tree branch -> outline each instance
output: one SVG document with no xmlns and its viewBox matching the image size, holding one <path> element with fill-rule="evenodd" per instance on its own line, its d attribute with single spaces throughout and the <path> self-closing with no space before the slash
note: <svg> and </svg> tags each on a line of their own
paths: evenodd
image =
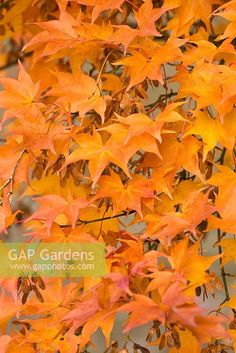
<svg viewBox="0 0 236 353">
<path fill-rule="evenodd" d="M 230 298 L 227 282 L 226 277 L 226 275 L 225 270 L 223 265 L 221 268 L 221 275 L 223 283 L 225 294 L 225 299 L 221 304 L 221 306 L 224 302 L 229 300 Z M 219 228 L 217 231 L 218 238 L 218 242 L 220 242 L 222 238 L 221 233 Z M 221 254 L 223 253 L 222 248 L 219 244 L 218 247 L 219 254 Z M 220 261 L 220 265 L 222 265 L 222 257 L 218 260 Z"/>
<path fill-rule="evenodd" d="M 96 219 L 88 220 L 83 220 L 79 219 L 76 225 L 78 226 L 84 224 L 89 224 L 99 222 L 103 222 L 103 221 L 112 219 L 117 218 L 124 216 L 128 216 L 128 215 L 136 213 L 136 210 L 132 210 L 128 212 L 124 211 L 121 213 L 113 216 L 109 216 Z M 72 226 L 69 224 L 67 225 L 60 225 L 61 228 L 67 228 Z"/>
<path fill-rule="evenodd" d="M 158 106 L 158 105 L 164 101 L 168 98 L 170 98 L 177 95 L 177 92 L 172 92 L 172 91 L 169 93 L 160 95 L 156 101 L 145 106 L 145 108 L 148 108 L 146 109 L 151 111 L 150 112 L 154 111 Z"/>
<path fill-rule="evenodd" d="M 221 275 L 223 283 L 225 294 L 225 299 L 221 305 L 226 301 L 228 301 L 230 298 L 226 277 L 226 275 L 225 271 L 224 266 L 221 266 Z M 224 159 L 226 152 L 226 148 L 224 147 L 222 151 L 221 155 L 218 161 L 221 164 L 219 165 L 223 165 L 224 161 Z M 220 229 L 217 230 L 218 241 L 219 243 L 224 233 L 223 233 L 221 237 L 221 233 Z M 223 253 L 222 248 L 219 244 L 218 247 L 219 254 L 221 254 Z M 220 261 L 220 265 L 222 265 L 222 257 L 218 260 Z"/>
<path fill-rule="evenodd" d="M 11 175 L 5 183 L 0 187 L 0 191 L 1 191 L 5 188 L 10 184 L 11 184 L 9 195 L 10 196 L 10 200 L 11 202 L 11 197 L 13 193 L 13 189 L 14 177 L 18 166 L 21 159 L 25 152 L 28 152 L 25 150 L 23 150 L 20 154 L 14 167 L 13 171 Z M 0 205 L 4 202 L 2 201 L 1 200 Z"/>
</svg>

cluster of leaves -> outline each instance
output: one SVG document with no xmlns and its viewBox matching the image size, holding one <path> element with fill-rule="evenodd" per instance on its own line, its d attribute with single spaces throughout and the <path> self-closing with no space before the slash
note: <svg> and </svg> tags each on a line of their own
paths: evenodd
<svg viewBox="0 0 236 353">
<path fill-rule="evenodd" d="M 104 334 L 108 353 L 149 352 L 150 346 L 168 347 L 170 353 L 227 352 L 233 349 L 233 340 L 236 336 L 236 299 L 228 283 L 235 275 L 226 271 L 228 264 L 236 261 L 235 218 L 236 178 L 235 174 L 236 98 L 236 52 L 234 47 L 236 31 L 236 1 L 210 0 L 49 0 L 2 0 L 0 4 L 1 70 L 18 63 L 18 79 L 7 77 L 10 71 L 1 71 L 0 107 L 4 110 L 1 124 L 0 173 L 1 186 L 0 227 L 4 239 L 17 223 L 23 237 L 48 242 L 104 242 L 106 249 L 107 274 L 101 278 L 71 279 L 65 282 L 61 279 L 24 278 L 1 280 L 0 307 L 1 336 L 0 353 L 24 352 L 63 353 L 89 352 L 93 334 L 100 328 Z M 123 327 L 123 341 L 110 340 L 115 318 L 120 311 L 129 315 Z M 134 342 L 126 332 L 146 323 L 147 337 L 146 344 Z M 212 308 L 212 314 L 200 306 L 208 297 Z M 26 202 L 30 197 L 38 206 L 30 210 Z M 218 301 L 215 292 L 225 295 L 223 303 Z"/>
</svg>

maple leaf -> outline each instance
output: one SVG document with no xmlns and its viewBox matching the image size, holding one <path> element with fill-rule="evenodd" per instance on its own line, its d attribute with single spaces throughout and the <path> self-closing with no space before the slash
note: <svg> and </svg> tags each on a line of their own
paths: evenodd
<svg viewBox="0 0 236 353">
<path fill-rule="evenodd" d="M 14 2 L 14 6 L 10 8 L 7 12 L 5 12 L 3 17 L 0 22 L 0 26 L 5 29 L 3 30 L 1 34 L 1 40 L 7 39 L 8 38 L 14 36 L 15 32 L 21 35 L 23 34 L 24 22 L 24 18 L 23 14 L 27 9 L 32 4 L 30 0 L 17 0 Z M 11 23 L 11 26 L 9 26 L 9 23 Z"/>
<path fill-rule="evenodd" d="M 198 339 L 201 344 L 208 341 L 213 337 L 225 337 L 225 338 L 229 337 L 229 336 L 225 329 L 223 325 L 224 321 L 223 319 L 217 317 L 211 316 L 197 316 L 195 319 L 196 324 L 193 330 L 193 332 Z"/>
<path fill-rule="evenodd" d="M 81 349 L 91 340 L 91 336 L 100 326 L 105 336 L 106 340 L 107 347 L 109 344 L 109 339 L 110 335 L 114 322 L 114 316 L 116 311 L 116 307 L 110 308 L 101 309 L 98 301 L 98 297 L 97 293 L 91 292 L 81 297 L 81 301 L 77 302 L 75 308 L 68 313 L 63 319 L 63 321 L 68 322 L 72 325 L 70 329 L 72 332 L 78 327 L 84 326 L 81 332 L 79 344 Z M 88 309 L 85 313 L 84 308 L 85 304 Z"/>
<path fill-rule="evenodd" d="M 143 325 L 153 320 L 157 320 L 161 322 L 165 322 L 165 314 L 161 306 L 157 304 L 150 298 L 144 295 L 138 294 L 134 294 L 134 300 L 129 303 L 123 305 L 117 310 L 120 312 L 130 312 L 129 318 L 126 323 L 125 328 L 122 332 L 126 332 L 138 326 Z"/>
<path fill-rule="evenodd" d="M 99 129 L 99 131 L 105 130 L 111 134 L 110 141 L 109 139 L 111 145 L 118 145 L 123 147 L 125 158 L 126 163 L 128 163 L 130 157 L 134 155 L 137 151 L 142 150 L 154 153 L 161 158 L 159 150 L 156 139 L 152 136 L 153 132 L 150 134 L 145 131 L 145 124 L 143 127 L 143 133 L 139 130 L 140 135 L 139 136 L 140 138 L 137 144 L 136 136 L 131 137 L 130 139 L 127 137 L 129 132 L 129 125 L 117 123 Z M 145 118 L 140 120 L 147 120 L 147 116 L 143 114 Z M 150 126 L 146 126 L 147 132 Z M 150 118 L 147 123 L 150 123 Z"/>
<path fill-rule="evenodd" d="M 145 133 L 149 134 L 160 142 L 162 142 L 161 133 L 170 132 L 162 128 L 166 122 L 189 121 L 183 118 L 178 112 L 174 111 L 175 108 L 181 104 L 177 103 L 171 104 L 167 106 L 165 110 L 159 113 L 155 120 L 150 119 L 147 115 L 141 113 L 133 114 L 127 117 L 122 117 L 117 114 L 118 119 L 117 120 L 121 123 L 128 126 L 127 136 L 124 142 L 125 145 L 132 137 L 139 136 Z"/>
<path fill-rule="evenodd" d="M 110 172 L 111 176 L 102 176 L 99 180 L 99 189 L 96 194 L 96 198 L 111 197 L 113 200 L 113 210 L 114 214 L 126 209 L 136 210 L 142 218 L 141 200 L 144 198 L 153 198 L 154 196 L 152 191 L 148 187 L 148 180 L 139 176 L 134 176 L 133 179 L 126 184 L 123 184 L 119 177 L 116 173 L 111 170 Z"/>
<path fill-rule="evenodd" d="M 167 176 L 168 178 L 168 173 L 171 173 L 172 169 L 172 168 L 165 169 L 163 168 L 158 168 L 156 169 L 155 169 L 152 175 L 151 181 L 153 188 L 156 192 L 162 192 L 166 194 L 172 199 L 171 190 L 171 184 L 172 183 L 168 182 Z"/>
<path fill-rule="evenodd" d="M 225 187 L 227 191 L 233 189 L 235 185 L 236 178 L 236 174 L 235 173 L 232 169 L 227 166 L 222 165 L 218 165 L 216 166 L 219 171 L 220 172 L 216 173 L 208 180 L 209 184 L 217 186 L 218 186 L 222 192 Z"/>
<path fill-rule="evenodd" d="M 55 318 L 53 315 L 53 320 L 48 317 L 49 322 L 50 320 L 50 325 L 54 326 L 65 316 L 68 311 L 65 307 L 69 305 L 71 301 L 75 301 L 76 291 L 78 288 L 78 284 L 71 282 L 65 286 L 61 278 L 43 278 L 44 283 L 46 288 L 43 292 L 43 297 L 44 301 L 42 302 L 39 301 L 33 296 L 28 299 L 24 309 L 24 313 L 29 314 L 33 312 L 38 312 L 39 315 L 51 312 L 55 314 Z M 35 324 L 36 328 L 44 327 L 40 321 L 36 321 L 32 320 Z"/>
<path fill-rule="evenodd" d="M 100 327 L 105 337 L 107 347 L 109 346 L 110 336 L 114 323 L 116 308 L 112 309 L 105 309 L 98 312 L 91 318 L 86 322 L 82 330 L 80 338 L 80 349 L 82 349 L 91 339 L 91 335 Z"/>
<path fill-rule="evenodd" d="M 82 42 L 80 43 L 85 46 L 89 44 L 89 41 L 98 41 L 98 40 L 105 45 L 106 44 L 108 44 L 109 40 L 112 35 L 114 30 L 111 24 L 109 22 L 108 24 L 104 23 L 102 25 L 98 25 L 93 23 L 89 23 L 83 22 L 80 26 L 76 27 L 78 33 L 81 38 Z M 81 47 L 81 44 L 78 49 L 83 50 Z"/>
<path fill-rule="evenodd" d="M 78 35 L 73 27 L 73 26 L 79 22 L 79 18 L 77 21 L 68 13 L 61 8 L 59 19 L 46 22 L 38 22 L 37 25 L 44 30 L 44 31 L 37 34 L 24 46 L 23 50 L 29 50 L 35 47 L 44 45 L 38 58 L 35 58 L 35 62 L 43 56 L 52 55 L 58 52 L 59 50 L 73 46 L 76 39 L 77 39 Z"/>
<path fill-rule="evenodd" d="M 89 169 L 91 177 L 93 181 L 92 187 L 94 187 L 101 175 L 103 171 L 111 162 L 123 169 L 126 174 L 130 177 L 130 174 L 127 167 L 125 160 L 126 160 L 124 152 L 121 150 L 119 145 L 113 143 L 108 140 L 104 145 L 101 136 L 98 132 L 94 131 L 93 135 L 81 134 L 76 138 L 79 144 L 79 148 L 75 149 L 66 159 L 66 164 L 65 162 L 64 167 L 79 160 L 89 160 Z"/>
<path fill-rule="evenodd" d="M 68 73 L 58 72 L 57 74 L 58 84 L 53 87 L 46 95 L 58 97 L 56 102 L 59 104 L 63 104 L 67 110 L 71 111 L 72 113 L 79 112 L 82 117 L 91 110 L 94 110 L 101 116 L 103 124 L 105 118 L 104 116 L 106 108 L 106 103 L 107 97 L 102 96 L 98 83 L 92 78 L 82 73 L 76 75 L 76 77 L 72 74 Z"/>
<path fill-rule="evenodd" d="M 215 206 L 220 215 L 220 218 L 214 217 L 210 217 L 209 222 L 209 228 L 219 228 L 227 232 L 231 233 L 235 233 L 236 228 L 235 227 L 235 221 L 234 223 L 235 215 L 235 208 L 236 186 L 236 175 L 229 167 L 217 165 L 217 168 L 220 172 L 213 175 L 209 180 L 209 184 L 218 186 L 219 192 L 216 198 Z"/>
<path fill-rule="evenodd" d="M 0 78 L 0 82 L 4 85 L 4 90 L 0 94 L 0 106 L 5 109 L 7 109 L 2 120 L 1 124 L 12 116 L 12 114 L 19 112 L 24 112 L 35 108 L 33 107 L 41 104 L 36 101 L 38 100 L 39 88 L 40 88 L 39 83 L 34 84 L 29 74 L 25 70 L 22 64 L 19 61 L 20 70 L 18 75 L 18 79 L 6 78 Z"/>
<path fill-rule="evenodd" d="M 183 137 L 193 134 L 198 135 L 202 137 L 204 143 L 203 148 L 203 161 L 205 161 L 207 157 L 208 152 L 212 150 L 216 146 L 219 141 L 225 146 L 229 148 L 231 153 L 233 148 L 234 142 L 234 138 L 230 140 L 226 138 L 228 130 L 232 126 L 233 132 L 235 128 L 234 120 L 235 118 L 235 112 L 226 115 L 225 119 L 223 124 L 218 118 L 214 119 L 210 117 L 208 113 L 203 111 L 198 111 L 195 115 L 196 119 L 192 127 L 187 130 Z"/>
<path fill-rule="evenodd" d="M 187 230 L 191 232 L 196 235 L 196 228 L 199 223 L 203 220 L 210 216 L 215 209 L 214 206 L 208 203 L 208 193 L 204 194 L 199 191 L 197 191 L 189 194 L 181 206 L 182 212 L 167 212 L 162 215 L 154 214 L 150 214 L 144 217 L 144 218 L 147 223 L 148 227 L 146 232 L 142 237 L 144 238 L 149 237 L 154 239 L 158 239 L 162 242 L 164 246 L 169 246 L 172 240 L 176 235 L 177 233 L 181 233 L 182 231 Z"/>
<path fill-rule="evenodd" d="M 70 134 L 70 128 L 62 125 L 60 119 L 54 119 L 54 121 L 46 118 L 42 114 L 39 110 L 35 110 L 34 114 L 15 114 L 16 120 L 11 123 L 7 126 L 7 130 L 4 135 L 18 136 L 22 136 L 21 148 L 25 150 L 29 150 L 33 151 L 35 150 L 46 149 L 50 150 L 54 154 L 56 154 L 55 148 L 57 141 L 64 141 L 65 151 L 67 151 Z"/>
<path fill-rule="evenodd" d="M 69 197 L 68 201 L 61 197 L 62 196 L 48 194 L 48 195 L 43 196 L 33 199 L 38 202 L 40 206 L 33 214 L 33 215 L 28 218 L 27 221 L 34 220 L 40 220 L 46 222 L 47 230 L 49 234 L 53 223 L 59 215 L 64 214 L 71 223 L 73 228 L 75 227 L 79 214 L 80 209 L 86 207 L 91 204 L 88 200 L 84 199 L 76 199 L 74 200 Z"/>
<path fill-rule="evenodd" d="M 131 42 L 137 37 L 155 36 L 159 36 L 161 34 L 157 31 L 155 22 L 167 11 L 167 9 L 161 8 L 153 8 L 153 4 L 151 0 L 146 0 L 138 10 L 139 11 L 133 11 L 138 25 L 138 29 L 130 28 L 130 26 L 124 25 L 117 25 L 113 26 L 118 29 L 113 34 L 109 39 L 109 42 L 115 43 L 124 45 L 125 51 L 126 52 Z"/>
<path fill-rule="evenodd" d="M 176 286 L 178 286 L 178 293 L 180 296 L 180 298 L 174 298 L 178 301 L 177 305 L 182 304 L 189 300 L 186 296 L 183 291 L 186 281 L 182 275 L 176 272 L 166 271 L 159 271 L 159 268 L 152 273 L 148 276 L 151 280 L 148 285 L 145 292 L 147 293 L 158 289 L 158 291 L 160 294 L 162 298 L 170 287 L 171 289 L 173 284 L 176 290 L 177 290 Z M 169 295 L 165 298 L 168 302 L 174 300 L 172 297 L 171 299 Z M 158 303 L 161 299 L 159 298 Z M 182 285 L 182 290 L 181 288 Z"/>
<path fill-rule="evenodd" d="M 180 70 L 174 78 L 182 84 L 178 93 L 177 98 L 181 98 L 190 95 L 197 103 L 197 111 L 208 106 L 213 105 L 218 112 L 223 123 L 224 116 L 232 110 L 234 98 L 236 93 L 235 88 L 232 83 L 232 78 L 236 75 L 235 70 L 236 69 L 225 66 L 199 62 L 195 66 L 193 70 L 189 73 L 187 70 L 183 69 Z"/>
<path fill-rule="evenodd" d="M 61 228 L 59 224 L 55 223 L 54 222 L 50 230 L 50 237 L 48 237 L 48 234 L 42 226 L 41 222 L 39 221 L 32 221 L 30 222 L 29 223 L 30 233 L 31 237 L 35 240 L 39 239 L 45 241 L 45 242 L 68 243 L 78 243 L 76 242 L 83 243 L 81 242 L 90 243 L 95 242 L 97 241 L 95 237 L 89 233 L 85 232 L 85 231 L 78 227 L 74 229 L 72 229 L 69 227 Z"/>
<path fill-rule="evenodd" d="M 44 176 L 39 179 L 32 179 L 30 185 L 26 189 L 23 194 L 23 196 L 32 195 L 40 195 L 55 194 L 67 199 L 68 193 L 68 189 L 70 190 L 69 192 L 75 200 L 77 198 L 82 198 L 86 199 L 88 195 L 88 191 L 86 185 L 75 185 L 72 177 L 69 177 L 63 185 L 61 180 L 60 175 L 52 174 L 48 174 Z"/>
<path fill-rule="evenodd" d="M 61 353 L 68 353 L 68 352 L 72 353 L 76 353 L 78 350 L 78 345 L 80 340 L 78 336 L 74 335 L 70 335 L 68 334 L 63 336 L 63 339 L 60 340 L 60 342 L 58 342 L 58 349 L 59 349 Z"/>
<path fill-rule="evenodd" d="M 163 136 L 162 139 L 162 143 L 158 146 L 160 151 L 161 161 L 154 167 L 163 167 L 167 169 L 173 169 L 169 173 L 169 177 L 174 177 L 178 171 L 181 167 L 193 174 L 198 176 L 201 181 L 205 183 L 204 179 L 199 168 L 198 152 L 202 146 L 201 142 L 192 136 L 187 136 L 186 138 L 179 142 L 174 134 L 173 135 Z"/>
<path fill-rule="evenodd" d="M 127 232 L 122 232 L 120 237 L 119 240 L 121 241 L 121 245 L 114 254 L 115 258 L 122 260 L 122 262 L 126 263 L 130 263 L 134 264 L 143 259 L 144 252 L 142 240 L 138 237 L 132 235 L 131 233 Z"/>
<path fill-rule="evenodd" d="M 135 38 L 142 35 L 138 29 L 130 28 L 130 26 L 124 25 L 118 25 L 113 27 L 116 29 L 108 39 L 108 43 L 109 42 L 116 45 L 122 44 L 124 46 L 125 52 L 126 53 L 128 48 Z"/>
<path fill-rule="evenodd" d="M 64 316 L 63 320 L 68 321 L 73 323 L 73 328 L 79 327 L 85 324 L 87 320 L 97 312 L 100 308 L 98 301 L 98 299 L 96 295 L 92 295 L 91 298 L 84 298 L 85 300 L 78 301 L 75 306 L 73 310 L 72 310 L 65 316 Z M 88 309 L 89 310 L 84 311 L 84 308 L 85 302 Z"/>
<path fill-rule="evenodd" d="M 189 304 L 185 301 L 188 300 L 186 296 L 181 296 L 182 287 L 177 282 L 170 286 L 163 297 L 163 302 L 159 304 L 155 303 L 155 301 L 146 296 L 138 294 L 134 295 L 134 300 L 129 303 L 125 304 L 118 309 L 118 311 L 126 311 L 130 312 L 129 318 L 123 331 L 126 332 L 137 326 L 143 325 L 150 321 L 159 320 L 162 324 L 167 319 L 172 322 L 178 322 L 182 324 L 190 330 L 191 330 L 198 340 L 202 343 L 208 341 L 211 337 L 224 336 L 226 337 L 227 335 L 222 324 L 223 320 L 213 317 L 205 317 L 202 315 L 202 309 L 193 304 Z M 206 328 L 203 335 L 199 332 L 204 328 Z M 216 331 L 213 330 L 215 326 Z"/>
<path fill-rule="evenodd" d="M 205 40 L 200 40 L 198 41 L 190 42 L 189 45 L 190 45 L 190 49 L 184 53 L 183 62 L 187 66 L 202 60 L 203 55 L 204 56 L 206 61 L 211 62 L 212 62 L 214 58 L 217 54 L 217 47 L 213 44 Z"/>
<path fill-rule="evenodd" d="M 121 90 L 122 88 L 122 83 L 120 79 L 120 78 L 115 75 L 111 74 L 107 73 L 109 74 L 103 74 L 101 75 L 102 81 L 102 86 L 103 90 L 111 91 L 113 92 L 117 92 Z"/>
<path fill-rule="evenodd" d="M 145 269 L 147 269 L 150 271 L 157 271 L 157 259 L 160 257 L 164 257 L 162 258 L 168 257 L 163 253 L 155 251 L 149 251 L 143 255 L 141 260 L 135 263 L 134 264 L 131 271 L 133 275 L 139 274 L 143 274 Z"/>
<path fill-rule="evenodd" d="M 132 55 L 116 62 L 112 65 L 123 65 L 128 68 L 128 73 L 130 76 L 130 82 L 127 88 L 127 92 L 135 85 L 139 84 L 147 78 L 151 80 L 156 80 L 163 84 L 163 74 L 161 71 L 161 65 L 167 62 L 171 61 L 175 61 L 181 58 L 182 56 L 181 50 L 178 48 L 185 43 L 185 40 L 175 39 L 170 37 L 170 38 L 163 46 L 159 45 L 156 49 L 156 54 L 151 56 L 152 57 L 144 55 L 137 51 L 134 51 Z"/>
<path fill-rule="evenodd" d="M 206 272 L 212 264 L 214 262 L 219 259 L 221 255 L 209 256 L 202 256 L 198 254 L 199 242 L 189 247 L 188 246 L 188 239 L 185 239 L 177 244 L 172 250 L 169 259 L 170 263 L 174 269 L 184 276 L 190 283 L 196 287 L 201 285 L 207 282 L 208 278 Z"/>
<path fill-rule="evenodd" d="M 125 0 L 100 0 L 99 3 L 95 0 L 73 0 L 80 4 L 86 5 L 87 6 L 91 6 L 93 7 L 92 14 L 92 23 L 95 22 L 95 21 L 100 14 L 102 12 L 106 10 L 112 10 L 117 9 L 120 11 L 122 11 L 121 7 Z"/>
<path fill-rule="evenodd" d="M 35 346 L 36 344 L 39 349 L 44 351 L 48 351 L 48 347 L 50 344 L 50 349 L 59 350 L 63 353 L 67 352 L 74 353 L 77 351 L 78 347 L 79 339 L 77 336 L 67 333 L 68 334 L 63 334 L 63 328 L 60 322 L 56 322 L 55 318 L 50 317 L 45 319 L 45 318 L 41 320 L 41 325 L 37 325 L 37 322 L 31 321 L 31 331 L 29 332 L 25 341 L 29 342 Z"/>
<path fill-rule="evenodd" d="M 212 12 L 212 5 L 217 3 L 221 3 L 221 1 L 213 0 L 197 0 L 193 2 L 190 0 L 184 1 L 186 0 L 165 0 L 162 7 L 167 7 L 174 10 L 175 14 L 174 18 L 170 21 L 166 27 L 167 30 L 170 29 L 177 32 L 177 36 L 185 35 L 187 37 L 189 36 L 189 32 L 194 22 L 200 19 L 204 22 L 209 32 L 210 30 L 210 21 L 209 19 Z"/>
<path fill-rule="evenodd" d="M 24 344 L 22 341 L 23 340 L 13 340 L 10 344 L 8 348 L 7 353 L 17 353 L 19 349 L 19 345 L 23 351 L 24 350 L 25 353 L 35 353 L 35 350 L 33 344 L 27 343 Z"/>
<path fill-rule="evenodd" d="M 167 9 L 161 8 L 163 9 L 157 8 L 153 9 L 153 2 L 150 0 L 146 0 L 140 7 L 138 11 L 134 11 L 135 17 L 137 21 L 139 29 L 143 36 L 144 35 L 152 35 L 156 36 L 160 33 L 157 31 L 155 22 L 161 17 L 163 13 L 167 11 Z"/>
</svg>

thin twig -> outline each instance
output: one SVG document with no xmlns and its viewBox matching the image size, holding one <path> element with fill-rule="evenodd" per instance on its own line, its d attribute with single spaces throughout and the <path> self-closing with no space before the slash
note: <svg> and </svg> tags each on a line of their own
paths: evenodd
<svg viewBox="0 0 236 353">
<path fill-rule="evenodd" d="M 223 265 L 221 268 L 221 275 L 223 283 L 225 294 L 225 300 L 221 304 L 221 306 L 224 302 L 229 301 L 230 297 L 227 283 L 226 279 L 226 275 L 225 270 Z M 218 242 L 220 242 L 222 238 L 221 233 L 219 228 L 217 231 L 218 238 Z M 219 254 L 221 254 L 223 253 L 222 248 L 219 244 L 218 247 Z M 218 260 L 220 261 L 220 265 L 222 265 L 222 257 Z"/>
<path fill-rule="evenodd" d="M 166 94 L 168 95 L 164 94 L 160 95 L 156 101 L 147 105 L 145 105 L 145 108 L 150 109 L 151 109 L 150 112 L 154 111 L 158 106 L 158 105 L 164 101 L 167 97 L 170 98 L 177 95 L 177 93 L 173 92 L 169 92 L 171 93 Z"/>
<path fill-rule="evenodd" d="M 165 105 L 167 105 L 168 97 L 168 91 L 167 80 L 167 76 L 166 71 L 164 63 L 162 66 L 164 75 L 164 86 L 166 93 L 165 95 L 166 97 Z"/>
<path fill-rule="evenodd" d="M 24 153 L 28 151 L 24 150 L 20 153 L 20 154 L 17 160 L 11 175 L 5 183 L 0 187 L 0 191 L 1 191 L 5 188 L 10 184 L 10 193 L 9 191 L 10 200 L 10 202 L 12 197 L 13 191 L 13 187 L 15 174 L 20 161 Z"/>
<path fill-rule="evenodd" d="M 221 305 L 226 301 L 228 301 L 230 298 L 228 287 L 227 283 L 225 269 L 223 265 L 222 267 L 222 257 L 218 260 L 220 261 L 221 269 L 221 275 L 223 283 L 225 294 L 225 299 Z M 220 157 L 219 160 L 220 165 L 223 165 L 226 152 L 226 148 L 224 146 L 224 149 L 223 149 Z M 223 233 L 221 236 L 221 232 L 219 228 L 217 231 L 218 240 L 218 244 L 220 242 L 222 238 L 226 233 Z M 218 247 L 219 254 L 223 254 L 222 248 L 219 244 Z"/>
<path fill-rule="evenodd" d="M 107 55 L 104 60 L 101 67 L 98 75 L 96 81 L 97 85 L 98 85 L 101 78 L 102 73 L 109 57 L 114 50 L 112 49 Z"/>
<path fill-rule="evenodd" d="M 117 218 L 124 216 L 128 216 L 128 215 L 136 213 L 136 210 L 132 210 L 128 212 L 124 211 L 121 213 L 113 216 L 109 216 L 96 219 L 88 220 L 83 220 L 79 219 L 76 225 L 89 224 L 99 222 L 103 222 L 103 221 L 112 219 Z M 69 224 L 67 225 L 60 225 L 60 227 L 65 228 L 71 227 L 71 225 Z"/>
<path fill-rule="evenodd" d="M 106 213 L 107 213 L 108 209 L 109 208 L 106 208 L 103 214 L 103 220 L 101 222 L 99 231 L 98 235 L 98 239 L 99 238 L 102 232 L 104 218 Z"/>
</svg>

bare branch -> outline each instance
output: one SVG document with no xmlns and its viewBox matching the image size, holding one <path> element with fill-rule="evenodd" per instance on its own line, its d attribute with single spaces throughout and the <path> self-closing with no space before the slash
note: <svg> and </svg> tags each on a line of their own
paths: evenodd
<svg viewBox="0 0 236 353">
<path fill-rule="evenodd" d="M 121 213 L 113 216 L 109 216 L 96 219 L 88 220 L 83 220 L 79 219 L 76 225 L 78 226 L 84 224 L 89 224 L 99 222 L 103 222 L 103 221 L 112 219 L 117 218 L 124 216 L 127 216 L 136 213 L 136 210 L 132 210 L 127 212 L 125 211 L 124 211 Z M 70 223 L 69 225 L 60 225 L 60 227 L 65 228 L 71 227 Z"/>
<path fill-rule="evenodd" d="M 11 184 L 9 195 L 10 195 L 10 199 L 11 201 L 11 197 L 13 193 L 13 191 L 14 177 L 18 166 L 21 159 L 25 152 L 28 152 L 25 150 L 23 150 L 20 154 L 14 167 L 13 171 L 11 175 L 5 183 L 0 187 L 0 191 L 1 191 L 5 188 L 10 184 Z"/>
</svg>

